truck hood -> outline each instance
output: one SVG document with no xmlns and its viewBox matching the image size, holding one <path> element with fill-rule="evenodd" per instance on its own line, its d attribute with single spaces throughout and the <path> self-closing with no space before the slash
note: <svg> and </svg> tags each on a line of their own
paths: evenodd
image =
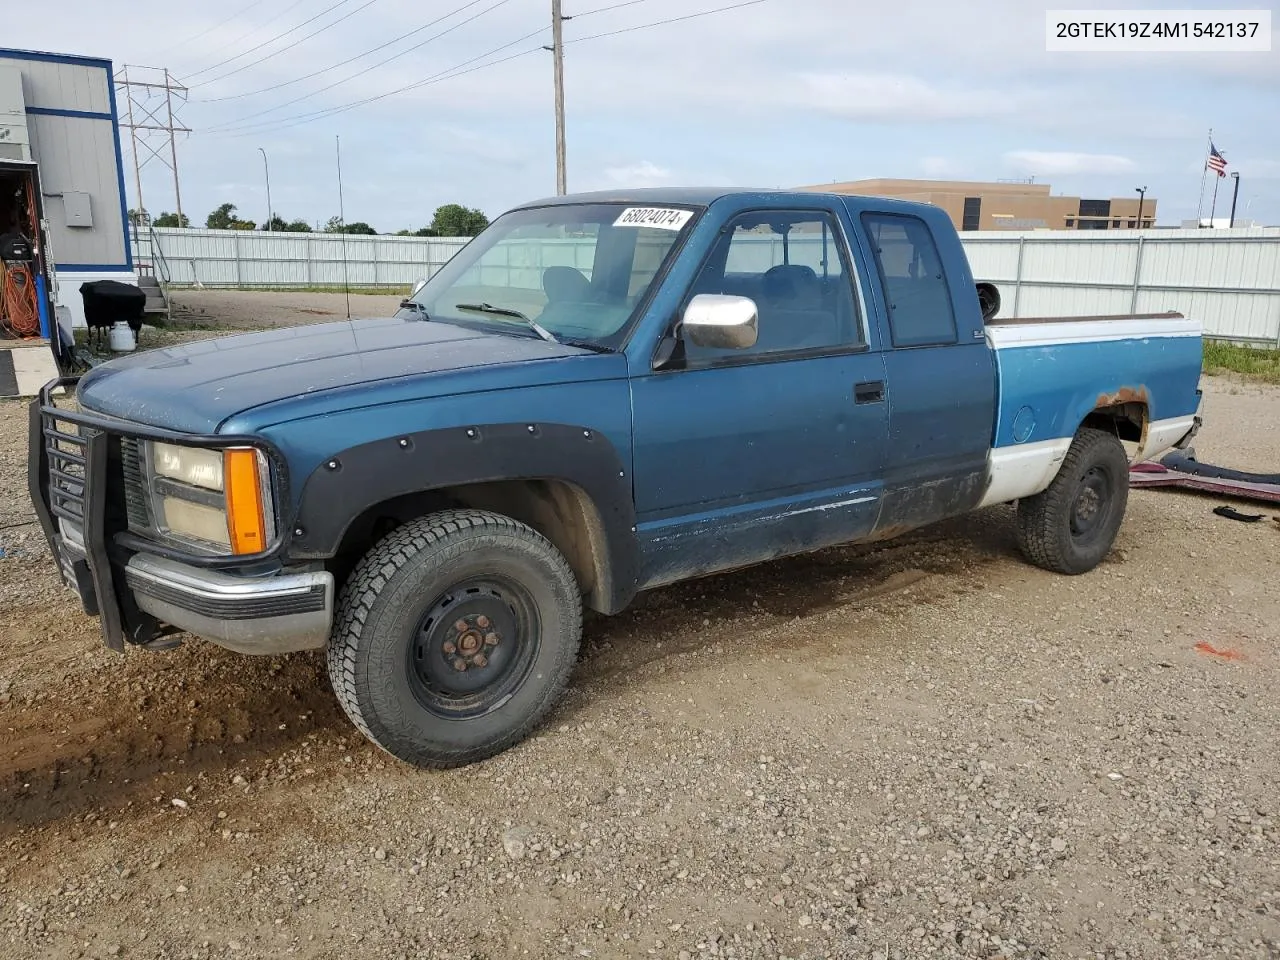
<svg viewBox="0 0 1280 960">
<path fill-rule="evenodd" d="M 391 318 L 331 322 L 207 340 L 120 357 L 95 368 L 80 380 L 77 396 L 83 408 L 131 421 L 187 433 L 214 433 L 228 418 L 267 404 L 386 381 L 411 378 L 448 379 L 457 393 L 457 381 L 440 375 L 470 370 L 479 378 L 482 369 L 528 365 L 559 358 L 594 355 L 587 350 L 515 334 L 488 333 L 440 322 Z M 474 383 L 469 389 L 483 389 L 491 384 Z"/>
</svg>

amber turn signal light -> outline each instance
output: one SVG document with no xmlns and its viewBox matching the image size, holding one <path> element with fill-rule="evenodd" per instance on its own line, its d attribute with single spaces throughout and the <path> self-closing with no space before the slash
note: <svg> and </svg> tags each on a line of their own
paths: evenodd
<svg viewBox="0 0 1280 960">
<path fill-rule="evenodd" d="M 233 555 L 259 554 L 267 548 L 261 477 L 259 473 L 259 458 L 256 450 L 249 448 L 229 448 L 224 451 L 224 485 L 226 498 L 228 531 Z"/>
</svg>

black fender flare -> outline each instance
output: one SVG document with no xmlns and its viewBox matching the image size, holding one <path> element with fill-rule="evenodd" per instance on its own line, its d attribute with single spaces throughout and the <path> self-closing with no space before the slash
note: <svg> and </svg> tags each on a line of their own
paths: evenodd
<svg viewBox="0 0 1280 960">
<path fill-rule="evenodd" d="M 613 444 L 600 432 L 584 426 L 527 422 L 453 427 L 397 434 L 333 453 L 305 479 L 289 535 L 288 556 L 297 561 L 329 560 L 337 553 L 352 522 L 373 507 L 397 498 L 457 486 L 499 481 L 542 480 L 567 483 L 582 491 L 595 509 L 602 527 L 608 582 L 603 599 L 609 613 L 623 609 L 636 593 L 640 567 L 631 479 Z"/>
</svg>

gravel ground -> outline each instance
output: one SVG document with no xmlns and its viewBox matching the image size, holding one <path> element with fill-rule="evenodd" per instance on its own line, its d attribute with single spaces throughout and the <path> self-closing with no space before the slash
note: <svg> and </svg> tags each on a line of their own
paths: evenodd
<svg viewBox="0 0 1280 960">
<path fill-rule="evenodd" d="M 175 322 L 182 324 L 195 324 L 221 330 L 237 330 L 345 319 L 347 315 L 346 297 L 340 293 L 315 293 L 287 291 L 251 291 L 178 289 L 171 292 L 171 299 Z M 352 317 L 382 317 L 392 315 L 398 308 L 401 296 L 372 295 L 352 293 L 350 297 L 350 309 Z"/>
<path fill-rule="evenodd" d="M 255 660 L 194 641 L 168 653 L 109 653 L 71 595 L 58 586 L 36 526 L 25 526 L 25 408 L 0 403 L 0 432 L 0 648 L 0 955 L 22 957 L 843 958 L 988 957 L 1129 958 L 1280 958 L 1280 712 L 1275 701 L 1280 527 L 1214 517 L 1215 497 L 1135 490 L 1116 551 L 1096 572 L 1072 579 L 1030 568 L 1015 553 L 1010 507 L 994 508 L 887 543 L 834 550 L 653 592 L 622 616 L 589 620 L 582 657 L 568 693 L 535 737 L 499 757 L 465 769 L 433 774 L 402 766 L 361 739 L 334 704 L 318 653 Z M 1201 456 L 1246 469 L 1278 469 L 1280 390 L 1209 380 Z"/>
</svg>

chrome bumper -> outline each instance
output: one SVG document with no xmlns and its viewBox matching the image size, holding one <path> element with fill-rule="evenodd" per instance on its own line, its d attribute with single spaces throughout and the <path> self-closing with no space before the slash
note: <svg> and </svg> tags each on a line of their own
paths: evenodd
<svg viewBox="0 0 1280 960">
<path fill-rule="evenodd" d="M 248 654 L 278 654 L 325 646 L 328 638 L 333 612 L 334 579 L 329 572 L 285 573 L 255 578 L 197 568 L 158 557 L 136 554 L 127 561 L 124 578 L 138 608 L 163 622 L 237 652 Z"/>
</svg>

